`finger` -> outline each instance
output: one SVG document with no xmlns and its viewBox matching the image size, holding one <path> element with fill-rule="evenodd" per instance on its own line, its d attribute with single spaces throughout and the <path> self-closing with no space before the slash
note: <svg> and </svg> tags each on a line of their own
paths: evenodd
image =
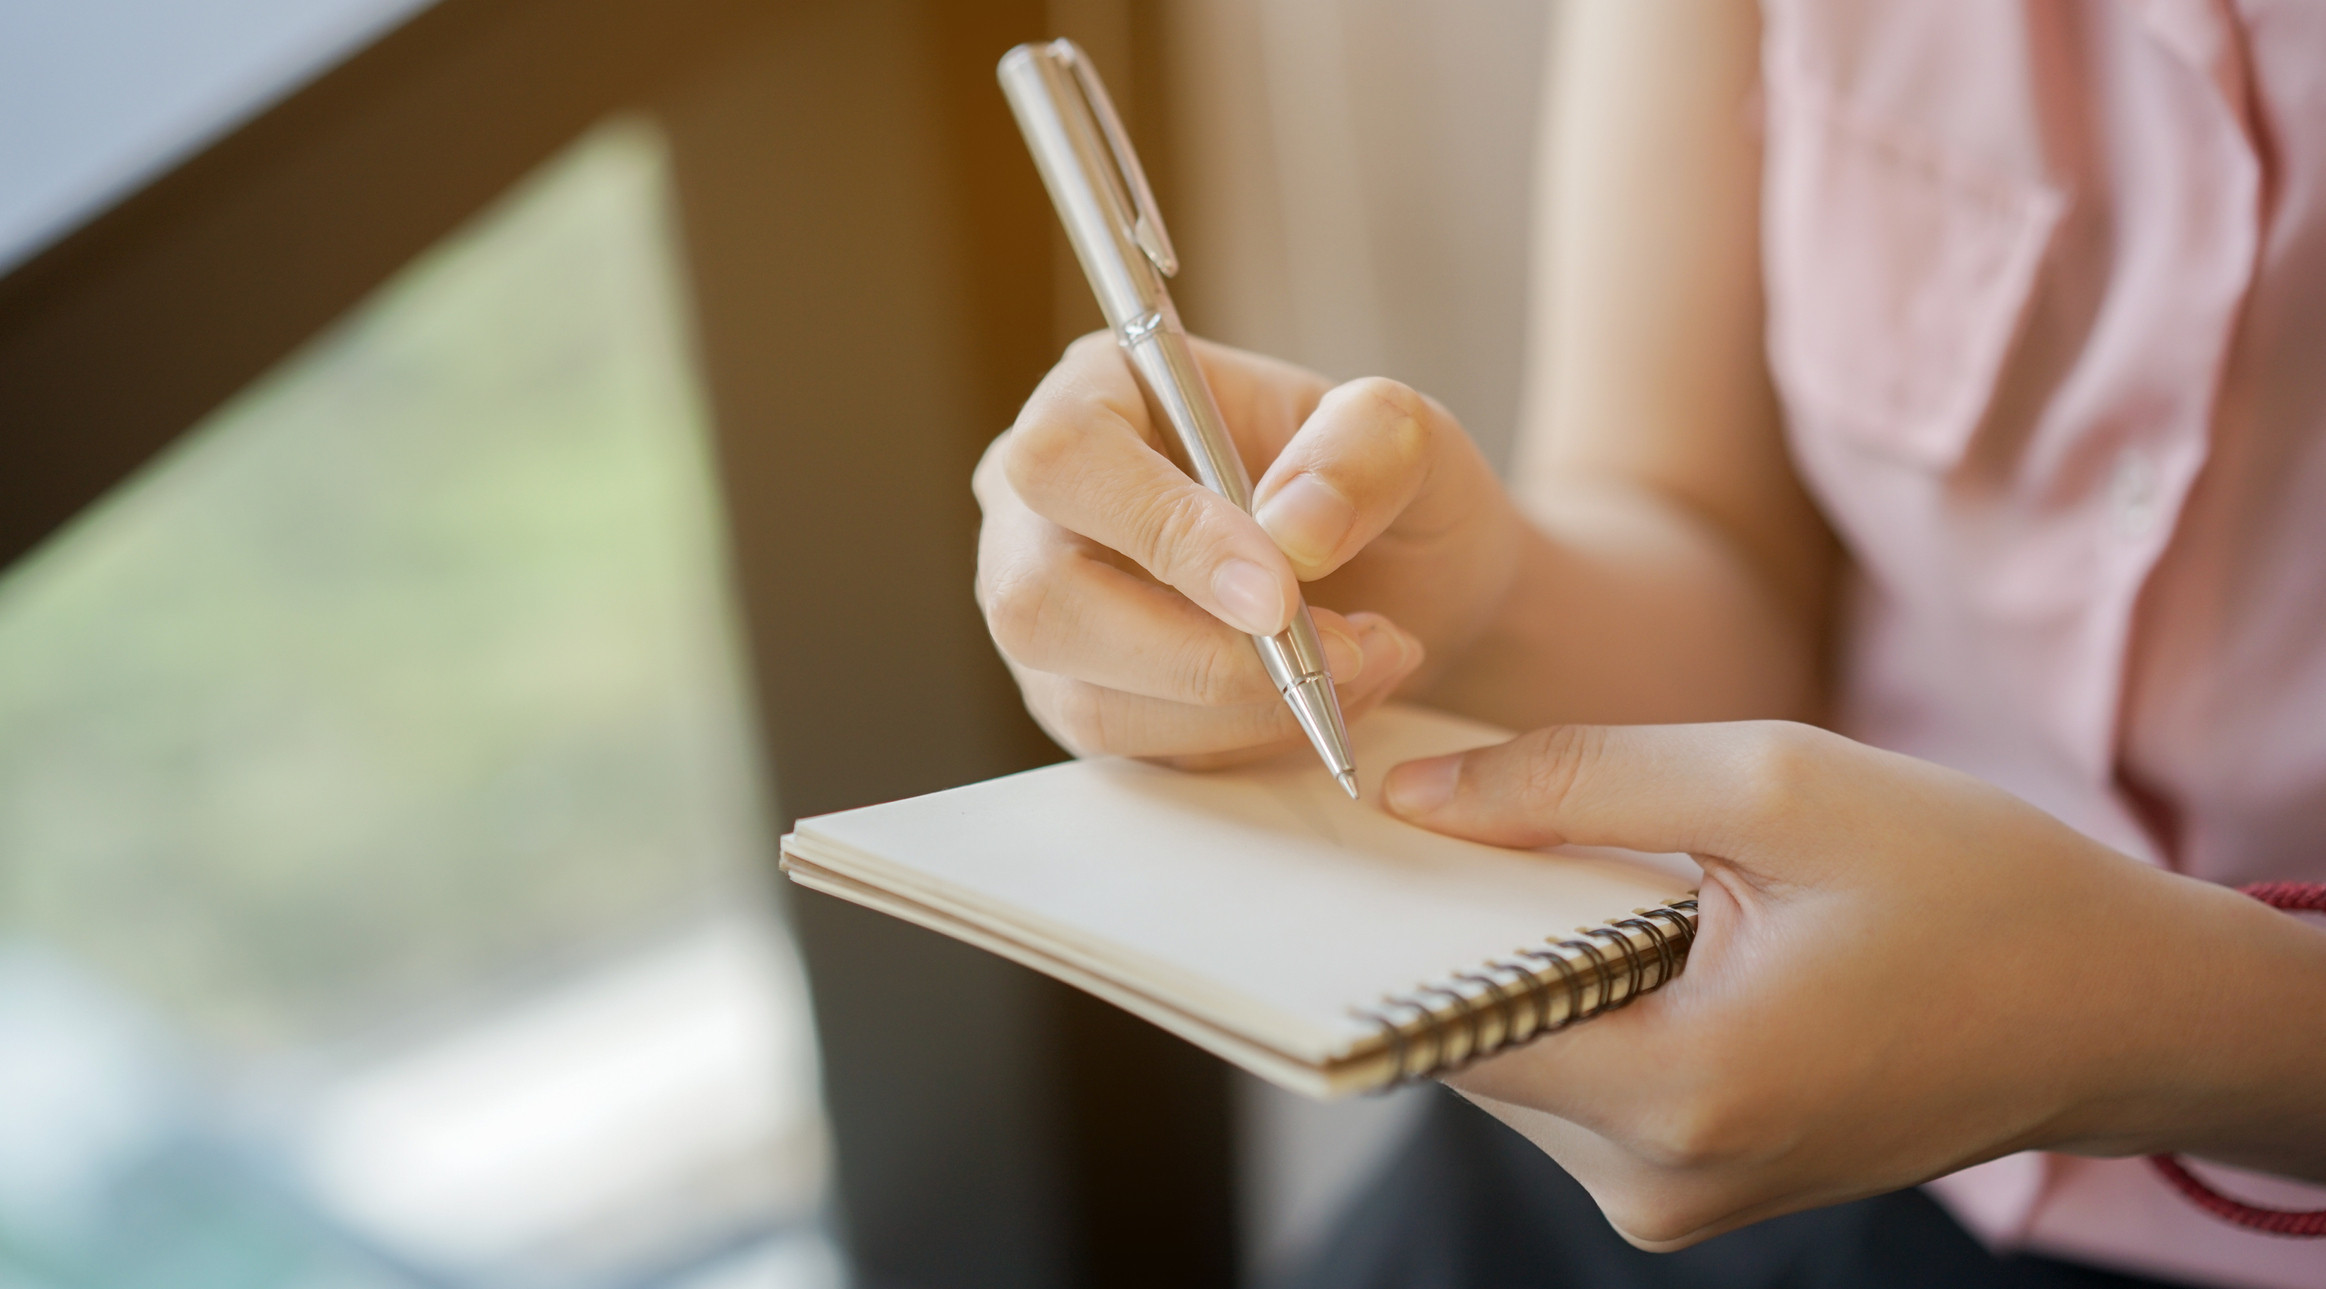
<svg viewBox="0 0 2326 1289">
<path fill-rule="evenodd" d="M 1275 460 L 1314 412 L 1334 384 L 1321 375 L 1282 360 L 1190 337 L 1190 346 L 1249 471 L 1257 478 Z M 1170 433 L 1164 426 L 1159 437 Z"/>
<path fill-rule="evenodd" d="M 1177 592 L 1098 558 L 1080 540 L 1061 534 L 1035 548 L 1021 547 L 995 557 L 980 576 L 982 601 L 991 634 L 1004 655 L 1026 667 L 1132 693 L 1200 706 L 1226 706 L 1267 701 L 1276 694 L 1249 636 L 1216 620 Z M 1367 663 L 1364 643 L 1341 616 L 1320 610 L 1313 615 L 1335 683 L 1353 683 Z"/>
<path fill-rule="evenodd" d="M 1156 450 L 1145 435 L 1145 408 L 1125 364 L 1117 357 L 1111 363 L 1085 358 L 1058 366 L 1045 380 L 1001 445 L 1002 470 L 1012 491 L 1032 510 L 1072 531 L 1120 553 L 1221 620 L 1250 634 L 1275 634 L 1288 624 L 1299 594 L 1291 567 L 1268 534 L 1234 503 L 1202 487 Z"/>
<path fill-rule="evenodd" d="M 1390 699 L 1424 662 L 1427 653 L 1419 640 L 1375 614 L 1359 612 L 1345 619 L 1349 629 L 1358 633 L 1364 645 L 1365 659 L 1356 677 L 1347 684 L 1336 683 L 1336 698 L 1346 722 L 1353 724 Z M 1209 770 L 1237 764 L 1295 746 L 1310 746 L 1305 734 L 1292 735 L 1266 748 L 1237 749 L 1215 754 L 1184 754 L 1158 758 L 1186 770 Z M 1323 610 L 1313 610 L 1322 632 L 1324 619 L 1337 616 Z"/>
<path fill-rule="evenodd" d="M 1403 384 L 1380 377 L 1346 383 L 1326 393 L 1292 440 L 1274 460 L 1255 492 L 1255 515 L 1304 581 L 1320 578 L 1340 567 L 1398 519 L 1430 478 L 1433 464 L 1449 441 L 1468 447 L 1460 427 L 1442 407 Z"/>
<path fill-rule="evenodd" d="M 976 587 L 978 603 L 997 647 L 1014 664 L 1115 689 L 1199 705 L 1257 703 L 1274 692 L 1248 637 L 1207 614 L 1182 595 L 1114 564 L 1102 548 L 1030 511 L 1003 485 L 989 505 L 980 533 Z M 1345 632 L 1322 639 L 1336 679 L 1361 663 L 1361 644 Z"/>
<path fill-rule="evenodd" d="M 1262 702 L 1226 707 L 1203 707 L 1114 690 L 1060 676 L 1013 667 L 1036 718 L 1057 742 L 1080 755 L 1119 755 L 1168 760 L 1187 768 L 1210 768 L 1252 759 L 1306 742 L 1284 701 L 1272 694 Z M 1357 615 L 1355 626 L 1370 658 L 1359 681 L 1338 691 L 1346 718 L 1354 721 L 1384 700 L 1421 664 L 1423 651 L 1418 643 L 1375 615 Z"/>
<path fill-rule="evenodd" d="M 1257 477 L 1286 447 L 1334 385 L 1317 373 L 1283 360 L 1190 336 L 1188 342 L 1248 471 Z M 1109 391 L 1111 403 L 1151 445 L 1170 454 L 1178 451 L 1170 426 L 1155 424 L 1111 332 L 1102 330 L 1085 335 L 1070 344 L 1058 367 Z"/>
<path fill-rule="evenodd" d="M 1080 755 L 1121 755 L 1172 760 L 1196 769 L 1264 755 L 1305 741 L 1286 704 L 1271 692 L 1264 701 L 1221 707 L 1198 706 L 1121 691 L 1049 673 L 1014 667 L 1035 717 L 1057 742 Z M 1384 699 L 1421 664 L 1422 647 L 1376 615 L 1358 615 L 1350 624 L 1364 643 L 1367 659 L 1357 682 L 1339 690 L 1345 716 L 1354 720 Z"/>
<path fill-rule="evenodd" d="M 1030 511 L 1003 485 L 991 499 L 980 535 L 976 587 L 978 604 L 1003 655 L 1015 664 L 1124 691 L 1203 707 L 1264 702 L 1276 693 L 1248 635 L 1223 624 L 1178 593 L 1119 565 L 1101 548 Z M 1394 665 L 1401 652 L 1420 646 L 1377 615 L 1361 615 L 1398 633 L 1398 640 L 1367 639 L 1358 624 L 1328 609 L 1311 611 L 1335 684 L 1354 684 L 1368 666 Z"/>
<path fill-rule="evenodd" d="M 1776 848 L 1808 818 L 1834 816 L 1834 777 L 1843 768 L 1848 741 L 1810 727 L 1780 721 L 1686 726 L 1555 726 L 1471 753 L 1410 762 L 1395 768 L 1385 783 L 1385 797 L 1393 812 L 1427 828 L 1494 844 L 1521 847 L 1576 843 L 1737 859 Z"/>
</svg>

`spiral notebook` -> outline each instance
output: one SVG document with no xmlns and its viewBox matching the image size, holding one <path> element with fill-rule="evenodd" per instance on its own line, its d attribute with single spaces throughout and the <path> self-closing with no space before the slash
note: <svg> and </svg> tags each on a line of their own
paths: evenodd
<svg viewBox="0 0 2326 1289">
<path fill-rule="evenodd" d="M 1305 749 L 1256 766 L 1197 774 L 1121 759 L 1079 760 L 917 798 L 801 820 L 783 842 L 783 868 L 796 883 L 914 922 L 1030 966 L 1118 1005 L 1286 1088 L 1328 1098 L 1434 1075 L 1621 1005 L 1677 975 L 1696 931 L 1695 867 L 1683 857 L 1600 850 L 1515 851 L 1454 839 L 1404 824 L 1379 807 L 1379 780 L 1398 761 L 1498 742 L 1505 731 L 1418 708 L 1390 706 L 1351 730 L 1367 794 L 1350 802 Z"/>
</svg>

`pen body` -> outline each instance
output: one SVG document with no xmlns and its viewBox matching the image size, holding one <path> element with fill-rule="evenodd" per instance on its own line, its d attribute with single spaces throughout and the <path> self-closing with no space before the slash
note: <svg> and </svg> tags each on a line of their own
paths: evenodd
<svg viewBox="0 0 2326 1289">
<path fill-rule="evenodd" d="M 1020 45 L 1002 58 L 997 75 L 1066 233 L 1108 323 L 1119 335 L 1130 322 L 1169 303 L 1164 274 L 1134 235 L 1139 216 L 1114 159 L 1114 149 L 1092 112 L 1072 70 L 1052 47 Z"/>
<path fill-rule="evenodd" d="M 1070 42 L 1013 48 L 1000 64 L 999 79 L 1087 278 L 1155 416 L 1170 426 L 1185 455 L 1187 467 L 1203 485 L 1250 513 L 1253 500 L 1251 479 L 1193 353 L 1164 283 L 1176 264 L 1128 145 L 1094 76 Z M 1355 796 L 1356 777 L 1342 716 L 1316 628 L 1305 604 L 1299 604 L 1285 632 L 1251 638 L 1270 677 L 1329 770 Z"/>
<path fill-rule="evenodd" d="M 1153 411 L 1171 425 L 1199 482 L 1249 512 L 1252 508 L 1252 483 L 1207 384 L 1202 378 L 1185 335 L 1167 304 L 1155 323 L 1143 328 L 1115 331 Z M 1329 679 L 1329 670 L 1310 614 L 1304 604 L 1297 609 L 1291 627 L 1277 635 L 1252 637 L 1278 691 L 1283 694 L 1307 678 Z M 1337 701 L 1332 719 L 1338 723 Z"/>
</svg>

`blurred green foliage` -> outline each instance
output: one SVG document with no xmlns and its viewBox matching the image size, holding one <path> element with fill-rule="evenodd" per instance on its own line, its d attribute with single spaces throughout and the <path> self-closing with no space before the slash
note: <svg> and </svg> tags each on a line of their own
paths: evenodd
<svg viewBox="0 0 2326 1289">
<path fill-rule="evenodd" d="M 765 849 L 739 695 L 699 397 L 690 371 L 659 141 L 642 124 L 604 127 L 393 282 L 0 580 L 0 934 L 42 942 L 136 998 L 209 1050 L 247 1056 L 335 1038 L 596 953 L 720 899 Z"/>
</svg>

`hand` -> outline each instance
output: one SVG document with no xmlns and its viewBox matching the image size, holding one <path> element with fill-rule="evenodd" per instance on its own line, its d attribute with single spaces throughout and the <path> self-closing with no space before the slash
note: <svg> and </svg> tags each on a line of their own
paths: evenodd
<svg viewBox="0 0 2326 1289">
<path fill-rule="evenodd" d="M 1247 636 L 1283 630 L 1304 582 L 1346 714 L 1353 720 L 1409 679 L 1430 652 L 1455 650 L 1480 628 L 1509 583 L 1523 523 L 1476 449 L 1443 407 L 1392 380 L 1363 379 L 1336 387 L 1299 368 L 1200 341 L 1193 346 L 1249 469 L 1260 470 L 1253 517 L 1192 481 L 1162 450 L 1169 427 L 1154 425 L 1128 366 L 1108 334 L 1077 340 L 981 462 L 974 484 L 984 514 L 976 590 L 991 631 L 1036 717 L 1058 741 L 1079 754 L 1118 753 L 1200 764 L 1277 750 L 1300 741 L 1299 729 L 1269 681 Z"/>
<path fill-rule="evenodd" d="M 2226 889 L 2158 870 L 2112 851 L 2006 793 L 1963 775 L 1797 724 L 1746 723 L 1702 726 L 1550 728 L 1487 750 L 1398 766 L 1384 784 L 1392 810 L 1437 831 L 1520 848 L 1571 842 L 1694 854 L 1702 865 L 1701 932 L 1682 976 L 1628 1008 L 1474 1066 L 1448 1081 L 1539 1144 L 1590 1190 L 1618 1230 L 1641 1247 L 1676 1248 L 1763 1218 L 1903 1187 L 1981 1160 L 2032 1147 L 2108 1155 L 2198 1149 L 2229 1162 L 2314 1174 L 2326 1156 L 2326 1117 L 2315 1094 L 2326 1065 L 2313 1025 L 2326 979 L 2326 936 Z"/>
</svg>

